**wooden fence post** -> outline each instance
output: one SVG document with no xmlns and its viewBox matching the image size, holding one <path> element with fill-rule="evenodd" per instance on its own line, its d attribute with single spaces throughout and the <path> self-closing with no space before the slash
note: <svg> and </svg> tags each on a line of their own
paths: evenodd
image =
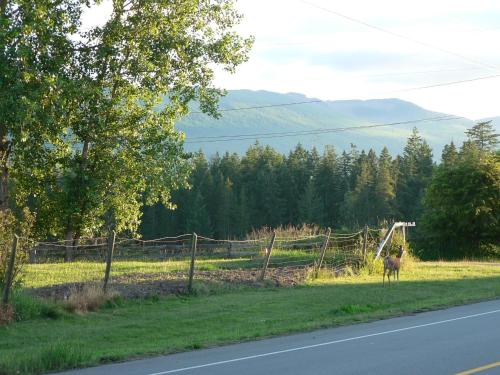
<svg viewBox="0 0 500 375">
<path fill-rule="evenodd" d="M 66 234 L 65 239 L 65 262 L 71 262 L 73 257 L 73 233 L 72 231 L 68 231 Z"/>
<path fill-rule="evenodd" d="M 363 246 L 363 261 L 366 262 L 367 243 L 368 239 L 368 225 L 365 225 L 364 231 Z"/>
<path fill-rule="evenodd" d="M 107 294 L 107 287 L 111 270 L 111 267 L 116 237 L 116 232 L 113 230 L 108 239 L 108 244 L 106 260 L 106 265 L 104 281 L 103 286 L 103 292 Z"/>
<path fill-rule="evenodd" d="M 8 266 L 6 272 L 6 277 L 5 282 L 2 299 L 2 304 L 7 305 L 9 300 L 9 296 L 10 290 L 12 286 L 14 274 L 14 269 L 17 249 L 18 243 L 18 236 L 14 235 L 13 243 L 9 261 Z"/>
<path fill-rule="evenodd" d="M 188 291 L 190 294 L 192 291 L 192 286 L 194 274 L 195 261 L 197 245 L 197 234 L 193 233 L 192 237 L 191 252 L 191 259 L 189 272 Z"/>
<path fill-rule="evenodd" d="M 331 228 L 328 228 L 326 238 L 323 244 L 321 249 L 320 258 L 317 265 L 316 270 L 316 278 L 318 275 L 318 273 L 321 268 L 322 264 L 323 263 L 327 247 L 330 239 L 331 233 Z"/>
<path fill-rule="evenodd" d="M 268 267 L 269 262 L 274 244 L 276 236 L 276 232 L 274 230 L 272 236 L 268 249 L 267 247 L 267 252 L 266 257 L 264 261 L 263 266 L 260 277 L 259 279 L 262 280 L 260 281 L 264 280 L 265 274 Z"/>
</svg>

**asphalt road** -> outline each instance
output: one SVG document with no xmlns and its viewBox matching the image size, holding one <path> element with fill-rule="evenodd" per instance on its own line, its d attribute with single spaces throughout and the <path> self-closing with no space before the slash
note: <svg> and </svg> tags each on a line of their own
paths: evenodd
<svg viewBox="0 0 500 375">
<path fill-rule="evenodd" d="M 269 374 L 282 375 L 309 374 L 313 375 L 332 374 L 452 374 L 473 370 L 467 373 L 500 374 L 500 300 L 486 302 L 369 323 L 317 331 L 203 350 L 103 366 L 63 373 L 69 375 L 165 375 L 169 374 L 192 375 L 265 375 Z"/>
</svg>

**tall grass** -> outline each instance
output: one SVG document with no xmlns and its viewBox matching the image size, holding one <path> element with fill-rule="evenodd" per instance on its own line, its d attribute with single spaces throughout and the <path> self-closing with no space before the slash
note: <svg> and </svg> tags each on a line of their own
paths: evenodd
<svg viewBox="0 0 500 375">
<path fill-rule="evenodd" d="M 266 238 L 271 238 L 272 233 L 275 232 L 277 237 L 295 238 L 313 236 L 319 235 L 323 232 L 319 226 L 315 225 L 304 224 L 301 226 L 296 226 L 290 225 L 284 226 L 280 226 L 275 229 L 274 230 L 268 227 L 264 227 L 259 229 L 255 229 L 247 235 L 246 239 L 250 240 L 254 240 Z"/>
<path fill-rule="evenodd" d="M 75 368 L 91 361 L 91 353 L 83 346 L 77 346 L 64 343 L 56 343 L 32 352 L 28 351 L 19 356 L 19 354 L 15 355 L 9 354 L 0 361 L 0 375 L 25 374 L 39 374 L 52 371 Z"/>
<path fill-rule="evenodd" d="M 64 313 L 60 305 L 50 301 L 35 297 L 19 289 L 15 289 L 12 295 L 11 302 L 13 310 L 13 321 L 25 321 L 39 318 L 56 319 L 60 318 Z"/>
<path fill-rule="evenodd" d="M 67 299 L 62 304 L 66 310 L 76 313 L 83 314 L 88 312 L 95 311 L 110 301 L 115 300 L 119 298 L 119 294 L 114 291 L 109 291 L 105 293 L 100 285 L 96 284 L 87 284 L 80 288 L 74 287 L 70 288 L 70 293 Z"/>
</svg>

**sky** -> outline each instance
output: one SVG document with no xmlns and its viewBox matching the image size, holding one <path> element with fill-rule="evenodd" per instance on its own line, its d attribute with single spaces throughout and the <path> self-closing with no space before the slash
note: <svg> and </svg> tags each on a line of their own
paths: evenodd
<svg viewBox="0 0 500 375">
<path fill-rule="evenodd" d="M 463 116 L 472 119 L 500 116 L 500 102 L 499 98 L 500 76 L 486 79 L 481 78 L 500 74 L 500 1 L 496 0 L 380 0 L 376 1 L 360 0 L 238 0 L 235 5 L 244 18 L 235 31 L 244 36 L 254 35 L 255 41 L 249 61 L 238 67 L 235 75 L 216 70 L 216 85 L 228 89 L 268 90 L 285 93 L 294 92 L 324 100 L 395 98 L 411 101 L 427 109 Z M 86 12 L 86 23 L 90 24 L 104 17 L 107 4 Z M 475 80 L 459 84 L 428 88 L 423 87 L 463 80 Z M 351 19 L 357 20 L 375 27 L 369 27 Z"/>
</svg>

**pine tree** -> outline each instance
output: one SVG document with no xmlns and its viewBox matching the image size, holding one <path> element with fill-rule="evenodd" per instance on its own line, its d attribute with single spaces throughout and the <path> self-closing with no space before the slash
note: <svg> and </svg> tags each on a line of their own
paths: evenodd
<svg viewBox="0 0 500 375">
<path fill-rule="evenodd" d="M 233 234 L 241 238 L 250 231 L 251 227 L 252 227 L 250 219 L 250 213 L 248 201 L 246 192 L 245 187 L 241 187 L 235 208 L 233 212 L 232 222 L 234 226 Z"/>
<path fill-rule="evenodd" d="M 421 201 L 425 190 L 430 180 L 433 170 L 432 151 L 426 141 L 421 138 L 416 128 L 414 128 L 412 133 L 408 139 L 401 162 L 398 183 L 396 193 L 398 210 L 402 220 L 409 221 L 413 221 L 417 220 L 421 213 Z"/>
<path fill-rule="evenodd" d="M 298 215 L 298 224 L 315 224 L 319 223 L 320 213 L 321 213 L 320 204 L 318 197 L 315 190 L 315 185 L 313 177 L 311 177 L 307 184 L 305 189 L 301 197 L 299 198 L 298 203 L 299 210 Z"/>
<path fill-rule="evenodd" d="M 207 212 L 205 201 L 200 191 L 195 190 L 194 194 L 194 198 L 192 202 L 187 206 L 186 215 L 185 231 L 188 233 L 197 232 L 195 233 L 211 236 L 212 232 L 208 211 Z"/>
<path fill-rule="evenodd" d="M 215 185 L 216 193 L 215 202 L 216 200 L 216 206 L 214 214 L 213 224 L 215 236 L 218 238 L 227 239 L 232 235 L 232 219 L 236 201 L 234 196 L 232 183 L 229 178 L 224 179 L 224 178 L 221 174 L 219 179 Z"/>
<path fill-rule="evenodd" d="M 295 225 L 299 224 L 299 208 L 297 196 L 298 197 L 302 196 L 312 174 L 312 171 L 310 167 L 310 157 L 309 152 L 303 148 L 300 142 L 293 151 L 289 155 L 280 169 L 280 188 L 283 195 L 284 205 L 284 218 L 284 224 L 290 224 Z"/>
<path fill-rule="evenodd" d="M 394 203 L 395 193 L 394 178 L 392 174 L 392 159 L 387 148 L 385 146 L 380 155 L 379 159 L 377 175 L 375 183 L 376 216 L 380 219 L 386 219 L 393 218 L 394 214 Z"/>
<path fill-rule="evenodd" d="M 374 223 L 377 221 L 376 215 L 375 198 L 376 156 L 372 149 L 368 154 L 361 152 L 357 162 L 359 173 L 356 177 L 354 188 L 348 195 L 346 199 L 346 208 L 349 215 L 349 221 L 351 225 L 357 226 Z"/>
<path fill-rule="evenodd" d="M 448 146 L 448 144 L 444 146 L 442 153 L 441 162 L 447 165 L 452 165 L 456 162 L 458 157 L 458 153 L 455 145 L 452 141 Z"/>
<path fill-rule="evenodd" d="M 341 175 L 337 156 L 333 146 L 327 146 L 317 168 L 316 168 L 313 181 L 318 203 L 317 216 L 317 223 L 326 226 L 336 226 L 340 224 L 341 218 L 341 211 L 340 209 L 344 194 L 341 183 Z"/>
<path fill-rule="evenodd" d="M 496 134 L 491 121 L 487 121 L 485 122 L 480 122 L 471 128 L 466 131 L 466 135 L 468 136 L 468 140 L 474 144 L 482 151 L 495 151 L 499 142 L 498 140 L 499 134 Z"/>
<path fill-rule="evenodd" d="M 248 149 L 242 161 L 242 180 L 246 190 L 251 213 L 251 223 L 257 228 L 265 226 L 277 227 L 282 223 L 283 211 L 283 198 L 280 190 L 279 177 L 279 173 L 283 163 L 283 156 L 278 153 L 269 146 L 262 146 L 258 143 Z"/>
</svg>

